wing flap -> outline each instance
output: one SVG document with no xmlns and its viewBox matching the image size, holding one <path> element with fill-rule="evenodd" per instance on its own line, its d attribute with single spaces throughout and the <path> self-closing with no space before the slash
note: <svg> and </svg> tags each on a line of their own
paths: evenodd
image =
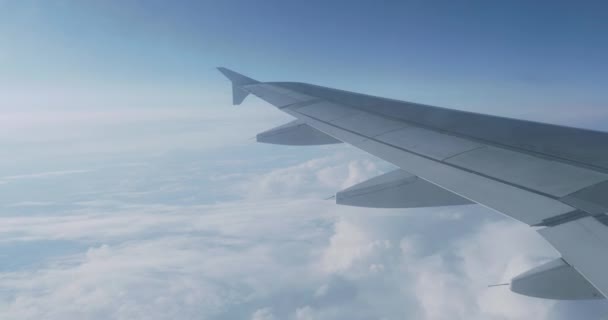
<svg viewBox="0 0 608 320">
<path fill-rule="evenodd" d="M 472 141 L 422 128 L 412 127 L 405 128 L 389 132 L 376 137 L 376 139 L 403 149 L 413 152 L 438 160 L 443 160 L 461 153 L 482 147 L 483 145 Z"/>
<path fill-rule="evenodd" d="M 607 179 L 606 175 L 595 171 L 521 153 L 494 147 L 485 147 L 460 154 L 446 161 L 447 162 L 494 178 L 557 197 L 562 197 Z"/>
<path fill-rule="evenodd" d="M 322 119 L 325 121 L 330 121 L 356 115 L 358 112 L 357 110 L 326 101 L 320 101 L 311 105 L 302 106 L 291 108 L 297 110 L 297 112 L 314 118 Z"/>
<path fill-rule="evenodd" d="M 603 214 L 608 212 L 608 182 L 602 182 L 573 193 L 561 199 L 562 202 L 572 205 L 593 215 Z"/>
<path fill-rule="evenodd" d="M 359 112 L 357 114 L 332 121 L 330 122 L 338 127 L 345 129 L 358 132 L 365 136 L 373 137 L 392 131 L 410 126 L 402 121 L 397 121 L 384 117 L 382 117 L 364 112 Z"/>
</svg>

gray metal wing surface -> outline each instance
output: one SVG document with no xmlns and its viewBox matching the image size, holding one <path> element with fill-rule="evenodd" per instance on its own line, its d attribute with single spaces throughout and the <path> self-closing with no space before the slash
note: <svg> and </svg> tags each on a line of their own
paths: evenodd
<svg viewBox="0 0 608 320">
<path fill-rule="evenodd" d="M 417 184 L 394 183 L 399 177 L 384 177 L 375 181 L 387 181 L 385 185 L 366 190 L 389 190 L 392 185 L 403 189 L 376 194 L 366 203 L 366 198 L 359 198 L 356 205 L 380 207 L 415 207 L 420 205 L 414 202 L 393 204 L 390 199 L 400 192 L 412 192 L 417 185 L 420 189 L 415 192 L 426 195 L 424 206 L 432 206 L 477 203 L 532 226 L 543 227 L 538 232 L 563 254 L 563 261 L 571 271 L 565 272 L 562 264 L 554 264 L 561 269 L 539 268 L 546 275 L 577 274 L 563 278 L 568 281 L 555 281 L 554 276 L 536 277 L 531 283 L 525 283 L 530 277 L 518 277 L 516 292 L 527 294 L 525 288 L 532 288 L 529 295 L 551 298 L 567 297 L 571 299 L 597 297 L 599 292 L 608 297 L 608 278 L 600 270 L 608 270 L 608 231 L 606 215 L 608 211 L 608 133 L 472 113 L 383 98 L 302 83 L 288 82 L 259 82 L 224 68 L 218 68 L 233 82 L 233 104 L 240 104 L 248 94 L 253 94 L 296 118 L 298 123 L 314 128 L 318 141 L 342 141 L 391 163 L 422 182 Z M 555 294 L 552 290 L 563 292 L 578 292 L 588 287 L 593 288 L 582 294 Z M 341 195 L 361 195 L 360 191 L 346 190 Z M 582 230 L 594 230 L 585 237 L 581 237 Z M 303 144 L 283 141 L 282 144 Z M 538 284 L 545 277 L 547 282 Z"/>
</svg>

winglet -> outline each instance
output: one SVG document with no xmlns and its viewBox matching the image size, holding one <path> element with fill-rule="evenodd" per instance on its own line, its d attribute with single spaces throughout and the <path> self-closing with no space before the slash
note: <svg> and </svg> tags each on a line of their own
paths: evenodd
<svg viewBox="0 0 608 320">
<path fill-rule="evenodd" d="M 242 103 L 249 93 L 249 92 L 241 87 L 245 85 L 256 84 L 260 82 L 250 78 L 226 68 L 222 67 L 218 67 L 218 70 L 228 78 L 232 83 L 233 105 L 238 105 Z"/>
</svg>

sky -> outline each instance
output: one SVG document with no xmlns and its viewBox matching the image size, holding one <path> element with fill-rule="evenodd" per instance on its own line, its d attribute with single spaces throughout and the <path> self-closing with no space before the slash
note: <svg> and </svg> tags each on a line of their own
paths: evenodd
<svg viewBox="0 0 608 320">
<path fill-rule="evenodd" d="M 503 287 L 489 288 L 559 255 L 533 229 L 478 206 L 399 210 L 342 207 L 324 199 L 342 189 L 394 168 L 375 158 L 345 145 L 301 148 L 255 144 L 254 135 L 291 119 L 253 96 L 237 107 L 231 106 L 230 84 L 215 68 L 222 65 L 263 81 L 298 81 L 451 108 L 608 131 L 607 95 L 608 5 L 602 1 L 235 1 L 150 1 L 0 0 L 0 242 L 0 319 L 191 319 L 312 320 L 355 319 L 604 319 L 608 314 L 606 301 L 560 302 L 520 296 Z"/>
</svg>

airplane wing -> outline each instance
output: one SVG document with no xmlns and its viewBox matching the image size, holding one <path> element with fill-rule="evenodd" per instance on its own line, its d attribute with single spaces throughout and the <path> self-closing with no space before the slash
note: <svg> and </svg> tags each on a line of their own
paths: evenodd
<svg viewBox="0 0 608 320">
<path fill-rule="evenodd" d="M 511 290 L 525 295 L 555 299 L 592 299 L 608 297 L 608 251 L 608 133 L 472 113 L 383 98 L 297 82 L 259 82 L 225 68 L 218 68 L 233 84 L 233 104 L 240 104 L 248 94 L 253 94 L 296 118 L 294 122 L 269 131 L 273 134 L 262 142 L 297 145 L 305 145 L 344 142 L 398 166 L 400 170 L 377 177 L 337 193 L 337 203 L 359 206 L 404 208 L 455 205 L 477 203 L 532 226 L 561 253 L 562 257 L 524 273 L 511 281 Z"/>
</svg>

